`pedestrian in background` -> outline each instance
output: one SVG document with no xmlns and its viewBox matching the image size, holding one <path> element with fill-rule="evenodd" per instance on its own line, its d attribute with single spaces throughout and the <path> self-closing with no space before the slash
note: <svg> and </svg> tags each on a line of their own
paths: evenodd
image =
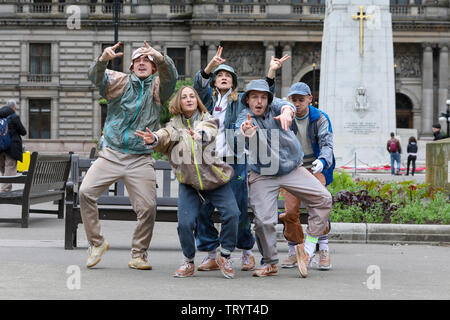
<svg viewBox="0 0 450 320">
<path fill-rule="evenodd" d="M 444 136 L 441 132 L 441 125 L 438 123 L 436 123 L 432 125 L 432 130 L 434 138 L 433 141 L 435 141 L 440 140 L 445 138 Z"/>
<path fill-rule="evenodd" d="M 408 155 L 407 162 L 407 171 L 406 175 L 409 175 L 410 164 L 412 163 L 412 166 L 411 175 L 414 176 L 416 165 L 415 165 L 417 157 L 417 152 L 418 148 L 417 143 L 415 137 L 411 136 L 408 141 L 407 151 Z"/>
<path fill-rule="evenodd" d="M 17 105 L 15 100 L 9 100 L 5 106 L 0 109 L 0 119 L 7 118 L 8 127 L 8 131 L 11 141 L 9 148 L 0 153 L 0 174 L 3 176 L 15 176 L 17 173 L 17 161 L 23 161 L 23 148 L 21 136 L 25 136 L 27 132 L 20 119 L 16 113 Z M 0 192 L 12 191 L 12 184 L 8 183 L 9 184 L 2 184 L 0 188 Z"/>
<path fill-rule="evenodd" d="M 391 164 L 391 175 L 400 174 L 401 156 L 401 146 L 399 140 L 395 138 L 395 135 L 392 131 L 390 135 L 391 137 L 392 138 L 387 141 L 387 150 L 390 154 Z M 394 162 L 397 162 L 397 170 L 395 173 L 395 169 Z"/>
</svg>

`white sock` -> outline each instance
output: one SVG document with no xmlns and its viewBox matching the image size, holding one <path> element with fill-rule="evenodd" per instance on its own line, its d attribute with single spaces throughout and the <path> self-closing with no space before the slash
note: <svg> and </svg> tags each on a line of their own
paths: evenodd
<svg viewBox="0 0 450 320">
<path fill-rule="evenodd" d="M 243 250 L 242 253 L 244 255 L 254 256 L 253 255 L 252 250 Z"/>
<path fill-rule="evenodd" d="M 311 258 L 312 257 L 315 251 L 318 238 L 310 236 L 311 235 L 306 235 L 306 237 L 304 245 L 305 250 L 308 254 Z"/>
<path fill-rule="evenodd" d="M 323 250 L 327 251 L 329 250 L 328 243 L 328 237 L 326 236 L 327 237 L 323 236 L 325 237 L 320 237 L 318 241 L 319 246 L 319 250 L 321 251 Z"/>
<path fill-rule="evenodd" d="M 292 256 L 295 256 L 296 255 L 295 246 L 293 245 L 288 245 L 289 254 Z"/>
<path fill-rule="evenodd" d="M 216 259 L 216 250 L 208 252 L 208 257 L 211 259 Z"/>
</svg>

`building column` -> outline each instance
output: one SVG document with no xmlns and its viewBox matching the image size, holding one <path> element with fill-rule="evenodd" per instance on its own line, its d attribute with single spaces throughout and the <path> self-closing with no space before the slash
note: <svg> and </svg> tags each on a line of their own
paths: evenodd
<svg viewBox="0 0 450 320">
<path fill-rule="evenodd" d="M 438 87 L 439 85 L 438 94 L 438 112 L 437 117 L 438 119 L 441 113 L 446 113 L 447 109 L 446 102 L 448 98 L 448 90 L 449 80 L 448 82 L 449 74 L 449 65 L 448 44 L 444 43 L 439 45 L 440 50 L 439 57 L 439 82 Z"/>
<path fill-rule="evenodd" d="M 282 98 L 287 97 L 289 90 L 292 84 L 292 58 L 285 61 L 282 66 L 282 75 L 281 96 Z M 291 43 L 284 43 L 283 45 L 282 43 L 283 49 L 282 56 L 286 55 L 287 54 L 292 57 L 292 50 Z"/>
<path fill-rule="evenodd" d="M 190 74 L 192 79 L 194 79 L 195 74 L 202 68 L 201 63 L 201 50 L 200 43 L 195 41 L 191 43 L 190 54 L 190 69 L 188 74 Z"/>
<path fill-rule="evenodd" d="M 429 43 L 424 43 L 423 46 L 423 54 L 422 77 L 422 118 L 421 131 L 422 135 L 430 136 L 432 131 L 433 119 L 433 58 L 433 54 L 432 45 Z"/>
<path fill-rule="evenodd" d="M 274 42 L 268 41 L 264 41 L 264 45 L 266 49 L 265 54 L 265 71 L 268 72 L 271 59 L 272 56 L 276 57 L 275 56 L 275 47 L 276 43 Z"/>
</svg>

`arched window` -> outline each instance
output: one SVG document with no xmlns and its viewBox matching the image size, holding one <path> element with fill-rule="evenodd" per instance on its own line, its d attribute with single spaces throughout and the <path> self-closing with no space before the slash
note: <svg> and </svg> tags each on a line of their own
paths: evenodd
<svg viewBox="0 0 450 320">
<path fill-rule="evenodd" d="M 399 128 L 413 128 L 413 112 L 412 114 L 413 105 L 409 97 L 401 93 L 396 93 L 396 127 Z"/>
</svg>

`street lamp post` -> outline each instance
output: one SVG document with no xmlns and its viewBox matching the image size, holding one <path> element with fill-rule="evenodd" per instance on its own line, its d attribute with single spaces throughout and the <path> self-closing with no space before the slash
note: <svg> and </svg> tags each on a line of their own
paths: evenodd
<svg viewBox="0 0 450 320">
<path fill-rule="evenodd" d="M 445 121 L 447 126 L 447 138 L 450 137 L 450 123 L 449 125 L 450 117 L 450 99 L 446 101 L 447 109 L 446 113 L 441 113 L 441 117 L 438 119 L 441 121 Z"/>
<path fill-rule="evenodd" d="M 114 43 L 115 45 L 118 41 L 118 33 L 120 18 L 120 4 L 119 0 L 114 0 L 113 11 L 114 34 Z M 115 58 L 113 62 L 113 69 L 117 71 L 119 71 L 119 58 Z M 116 48 L 116 52 L 119 52 L 120 48 Z"/>
</svg>

